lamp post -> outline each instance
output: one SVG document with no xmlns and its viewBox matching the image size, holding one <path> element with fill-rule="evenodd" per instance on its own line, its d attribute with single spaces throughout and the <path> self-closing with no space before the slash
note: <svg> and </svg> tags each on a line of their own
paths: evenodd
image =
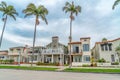
<svg viewBox="0 0 120 80">
<path fill-rule="evenodd" d="M 18 60 L 18 66 L 20 66 L 20 62 L 21 58 L 20 60 L 21 53 L 21 49 L 19 47 L 17 50 L 19 55 Z"/>
</svg>

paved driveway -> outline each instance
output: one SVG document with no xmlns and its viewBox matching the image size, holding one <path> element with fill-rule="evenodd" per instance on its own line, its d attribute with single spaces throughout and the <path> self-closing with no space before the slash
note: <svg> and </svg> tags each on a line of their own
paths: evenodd
<svg viewBox="0 0 120 80">
<path fill-rule="evenodd" d="M 103 74 L 87 73 L 76 73 L 60 72 L 55 72 L 39 71 L 29 71 L 25 70 L 27 71 L 21 70 L 14 70 L 0 69 L 0 80 L 120 80 L 120 74 Z"/>
</svg>

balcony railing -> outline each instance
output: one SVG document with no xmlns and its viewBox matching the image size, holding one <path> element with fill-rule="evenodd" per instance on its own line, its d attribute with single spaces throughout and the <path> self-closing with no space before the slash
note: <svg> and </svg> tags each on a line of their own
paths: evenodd
<svg viewBox="0 0 120 80">
<path fill-rule="evenodd" d="M 64 50 L 60 48 L 61 49 L 46 49 L 42 50 L 42 54 L 64 54 Z"/>
</svg>

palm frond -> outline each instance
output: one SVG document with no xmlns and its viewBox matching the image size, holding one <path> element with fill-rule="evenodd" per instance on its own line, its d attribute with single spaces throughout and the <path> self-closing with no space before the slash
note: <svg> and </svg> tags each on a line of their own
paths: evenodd
<svg viewBox="0 0 120 80">
<path fill-rule="evenodd" d="M 29 16 L 33 15 L 33 13 L 28 13 L 26 14 L 25 14 L 24 18 L 28 17 Z"/>
<path fill-rule="evenodd" d="M 113 5 L 112 8 L 114 11 L 115 7 L 116 6 L 120 3 L 120 0 L 116 0 Z"/>
<path fill-rule="evenodd" d="M 79 12 L 81 12 L 81 7 L 79 5 L 77 6 L 74 5 L 74 2 L 71 3 L 71 4 L 68 2 L 67 1 L 64 7 L 63 8 L 63 12 L 64 10 L 66 14 L 68 12 L 78 15 Z"/>
<path fill-rule="evenodd" d="M 8 16 L 12 17 L 14 20 L 16 20 L 16 17 L 12 14 Z"/>
<path fill-rule="evenodd" d="M 29 9 L 35 10 L 36 8 L 36 6 L 32 3 L 31 3 L 26 7 Z"/>
<path fill-rule="evenodd" d="M 68 2 L 67 3 L 66 1 L 65 6 L 71 6 L 73 5 Z"/>
<path fill-rule="evenodd" d="M 2 1 L 1 3 L 4 7 L 8 7 L 7 6 L 6 2 Z"/>
</svg>

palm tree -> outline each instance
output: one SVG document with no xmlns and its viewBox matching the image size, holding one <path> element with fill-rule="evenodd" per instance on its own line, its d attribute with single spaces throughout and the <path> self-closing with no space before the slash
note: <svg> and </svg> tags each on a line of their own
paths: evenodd
<svg viewBox="0 0 120 80">
<path fill-rule="evenodd" d="M 69 42 L 71 43 L 72 41 L 72 21 L 75 19 L 74 14 L 76 14 L 76 17 L 80 11 L 81 13 L 81 7 L 79 5 L 77 6 L 74 5 L 74 2 L 71 3 L 71 4 L 68 2 L 67 1 L 64 7 L 63 6 L 63 11 L 65 11 L 65 13 L 68 13 L 69 11 L 70 15 L 70 31 Z M 69 50 L 70 57 L 69 55 L 70 59 L 69 64 L 70 64 L 69 67 L 70 69 L 72 65 L 71 62 L 72 62 L 71 57 L 71 44 L 70 45 L 70 52 Z"/>
<path fill-rule="evenodd" d="M 15 21 L 16 19 L 15 15 L 19 15 L 18 14 L 15 9 L 12 5 L 7 5 L 5 1 L 4 3 L 3 0 L 0 5 L 0 10 L 3 14 L 3 18 L 2 19 L 4 23 L 1 36 L 0 41 L 0 47 L 1 49 L 2 40 L 5 28 L 8 16 L 12 17 Z"/>
<path fill-rule="evenodd" d="M 39 5 L 37 8 L 33 3 L 30 3 L 27 7 L 27 8 L 23 10 L 23 13 L 25 13 L 25 17 L 33 15 L 35 16 L 35 26 L 34 31 L 33 44 L 32 54 L 31 67 L 33 63 L 34 53 L 35 42 L 36 36 L 36 30 L 37 24 L 38 26 L 40 22 L 39 21 L 39 17 L 41 17 L 43 21 L 45 21 L 47 25 L 48 23 L 46 17 L 47 13 L 48 15 L 48 11 L 43 5 Z"/>
<path fill-rule="evenodd" d="M 116 0 L 113 5 L 112 8 L 114 11 L 115 7 L 116 6 L 120 3 L 120 0 Z"/>
</svg>

